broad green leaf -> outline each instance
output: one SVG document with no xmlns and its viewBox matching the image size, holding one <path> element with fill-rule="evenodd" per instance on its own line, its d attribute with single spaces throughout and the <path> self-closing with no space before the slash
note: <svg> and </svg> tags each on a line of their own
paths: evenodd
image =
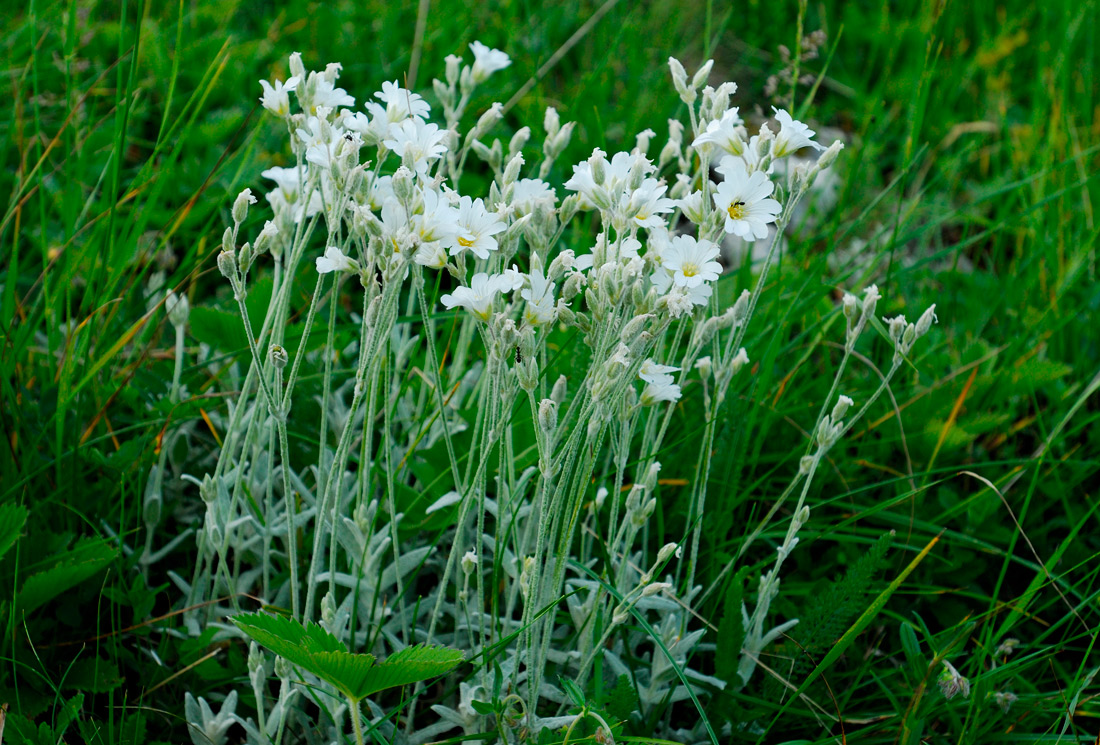
<svg viewBox="0 0 1100 745">
<path fill-rule="evenodd" d="M 373 655 L 352 653 L 333 635 L 312 622 L 305 625 L 286 617 L 261 614 L 249 614 L 232 619 L 239 628 L 256 641 L 287 660 L 331 684 L 351 700 L 357 702 L 378 691 L 428 679 L 447 673 L 463 660 L 463 653 L 457 650 L 421 645 L 407 648 L 391 656 L 384 662 L 376 663 Z"/>
<path fill-rule="evenodd" d="M 0 505 L 0 558 L 13 547 L 19 536 L 22 528 L 27 518 L 27 511 L 24 506 L 11 503 Z"/>
<path fill-rule="evenodd" d="M 572 680 L 563 676 L 559 676 L 559 680 L 565 693 L 576 706 L 583 708 L 585 705 L 585 695 L 578 685 Z"/>
<path fill-rule="evenodd" d="M 51 568 L 32 574 L 24 583 L 16 598 L 16 606 L 20 613 L 29 613 L 55 597 L 76 586 L 98 573 L 117 556 L 118 550 L 104 539 L 88 539 L 78 542 L 74 548 L 62 555 L 58 562 Z"/>
</svg>

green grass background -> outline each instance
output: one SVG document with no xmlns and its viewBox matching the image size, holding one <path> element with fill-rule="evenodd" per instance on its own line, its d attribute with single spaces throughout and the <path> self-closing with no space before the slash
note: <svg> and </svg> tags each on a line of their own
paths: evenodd
<svg viewBox="0 0 1100 745">
<path fill-rule="evenodd" d="M 1100 152 L 1096 2 L 838 2 L 620 2 L 429 4 L 417 83 L 421 89 L 474 39 L 507 51 L 514 61 L 472 105 L 479 111 L 539 77 L 505 117 L 501 138 L 527 123 L 538 133 L 546 105 L 580 124 L 562 164 L 582 159 L 593 146 L 628 149 L 636 132 L 651 126 L 662 144 L 668 117 L 684 114 L 671 88 L 666 59 L 677 55 L 690 69 L 713 56 L 712 81 L 735 80 L 741 111 L 768 110 L 764 82 L 782 66 L 776 49 L 817 28 L 829 32 L 827 49 L 803 68 L 819 79 L 808 114 L 815 126 L 841 130 L 846 140 L 837 205 L 794 238 L 764 297 L 749 380 L 732 403 L 713 470 L 703 580 L 713 580 L 785 484 L 835 368 L 842 331 L 831 311 L 840 290 L 877 281 L 884 295 L 880 314 L 917 314 L 935 301 L 940 321 L 888 397 L 839 449 L 812 495 L 813 518 L 787 568 L 778 615 L 803 618 L 821 603 L 824 584 L 844 574 L 888 530 L 896 533 L 881 572 L 830 621 L 846 647 L 807 691 L 823 713 L 768 682 L 707 699 L 713 722 L 748 717 L 768 728 L 762 741 L 920 742 L 1092 741 L 1100 730 L 1094 643 L 1098 626 L 1100 305 L 1096 261 Z M 299 50 L 310 67 L 343 62 L 342 84 L 361 102 L 384 81 L 409 74 L 417 5 L 379 2 L 9 2 L 0 18 L 3 81 L 8 91 L 0 100 L 0 192 L 6 193 L 0 224 L 0 501 L 29 510 L 21 541 L 3 558 L 0 702 L 53 729 L 99 722 L 106 742 L 179 741 L 183 690 L 203 693 L 242 678 L 244 648 L 212 648 L 202 639 L 180 642 L 160 631 L 178 598 L 159 570 L 146 581 L 123 546 L 142 547 L 141 493 L 165 427 L 192 422 L 196 449 L 216 447 L 203 413 L 221 406 L 218 381 L 205 368 L 184 370 L 193 401 L 172 411 L 164 402 L 172 370 L 172 337 L 162 309 L 149 310 L 144 284 L 156 269 L 212 315 L 227 306 L 212 263 L 233 195 L 286 158 L 282 133 L 257 107 L 259 78 L 286 77 L 288 52 Z M 888 350 L 879 338 L 842 389 L 860 401 L 871 393 Z M 932 682 L 944 658 L 975 683 L 970 699 L 945 702 Z M 661 538 L 680 539 L 687 507 L 672 486 L 661 490 Z M 664 462 L 694 464 L 690 397 Z M 67 548 L 70 564 L 92 567 L 46 576 L 80 581 L 35 595 L 27 579 L 55 567 Z M 791 643 L 779 643 L 774 661 L 798 686 L 808 670 Z M 725 593 L 718 593 L 701 611 L 718 626 Z M 890 595 L 890 583 L 934 540 L 932 548 Z M 171 502 L 176 528 L 200 508 Z M 1005 714 L 990 696 L 1007 690 L 1019 698 Z M 210 323 L 192 328 L 191 345 L 220 330 Z M 543 76 L 539 70 L 573 37 L 573 45 Z M 994 653 L 1010 637 L 1021 643 L 1009 658 Z M 872 614 L 857 635 L 844 633 L 865 610 Z M 793 104 L 809 104 L 810 88 L 802 85 Z M 688 478 L 669 464 L 662 477 Z M 177 455 L 199 464 L 203 451 Z M 175 564 L 187 566 L 189 542 Z"/>
</svg>

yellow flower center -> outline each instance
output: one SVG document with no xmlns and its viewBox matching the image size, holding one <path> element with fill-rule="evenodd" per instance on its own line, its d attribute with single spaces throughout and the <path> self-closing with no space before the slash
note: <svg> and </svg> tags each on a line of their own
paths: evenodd
<svg viewBox="0 0 1100 745">
<path fill-rule="evenodd" d="M 467 248 L 472 247 L 475 241 L 470 239 L 465 238 L 460 236 L 457 240 L 460 246 Z"/>
<path fill-rule="evenodd" d="M 730 219 L 737 220 L 741 220 L 745 219 L 745 202 L 739 200 L 731 203 L 727 210 Z"/>
<path fill-rule="evenodd" d="M 699 272 L 699 266 L 693 262 L 687 262 L 682 264 L 681 269 L 682 274 L 686 277 L 695 277 Z"/>
</svg>

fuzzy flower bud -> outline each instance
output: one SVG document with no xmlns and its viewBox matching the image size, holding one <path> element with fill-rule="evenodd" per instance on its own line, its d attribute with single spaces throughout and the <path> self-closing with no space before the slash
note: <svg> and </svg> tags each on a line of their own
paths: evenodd
<svg viewBox="0 0 1100 745">
<path fill-rule="evenodd" d="M 403 164 L 393 174 L 391 183 L 395 196 L 404 203 L 408 203 L 412 200 L 415 193 L 413 181 L 413 172 Z"/>
<path fill-rule="evenodd" d="M 476 554 L 473 550 L 468 550 L 463 556 L 461 560 L 461 564 L 463 572 L 467 576 L 471 575 L 476 570 L 478 563 L 478 558 Z"/>
<path fill-rule="evenodd" d="M 649 584 L 642 590 L 642 597 L 644 598 L 653 596 L 671 588 L 671 584 L 666 582 L 658 582 L 656 583 Z"/>
<path fill-rule="evenodd" d="M 306 71 L 302 62 L 301 55 L 299 52 L 293 52 L 289 58 L 289 68 L 292 75 L 300 80 L 304 80 L 306 76 Z"/>
<path fill-rule="evenodd" d="M 819 157 L 814 167 L 815 172 L 829 168 L 834 163 L 844 146 L 843 143 L 838 140 L 832 143 Z"/>
<path fill-rule="evenodd" d="M 503 175 L 503 184 L 506 186 L 514 183 L 518 180 L 521 168 L 524 164 L 524 160 L 521 153 L 517 153 L 509 159 Z"/>
<path fill-rule="evenodd" d="M 932 324 L 938 321 L 935 312 L 936 305 L 933 304 L 922 314 L 915 325 L 915 332 L 917 339 L 923 336 L 929 331 Z"/>
<path fill-rule="evenodd" d="M 714 63 L 713 58 L 705 62 L 696 72 L 691 81 L 691 87 L 697 90 L 705 84 L 708 78 Z"/>
<path fill-rule="evenodd" d="M 189 303 L 185 295 L 179 295 L 168 289 L 165 300 L 165 309 L 169 319 L 175 328 L 179 329 L 185 327 L 188 321 L 189 313 Z"/>
<path fill-rule="evenodd" d="M 838 400 L 833 409 L 831 415 L 832 421 L 840 421 L 854 402 L 849 396 L 841 395 Z"/>
<path fill-rule="evenodd" d="M 288 362 L 288 354 L 285 348 L 276 344 L 272 344 L 269 350 L 270 359 L 276 369 L 284 369 Z"/>
<path fill-rule="evenodd" d="M 252 194 L 250 189 L 246 188 L 239 194 L 234 203 L 232 209 L 232 218 L 234 222 L 238 224 L 244 222 L 248 213 L 249 205 L 257 203 L 257 199 Z"/>
<path fill-rule="evenodd" d="M 550 140 L 557 136 L 560 130 L 560 118 L 557 111 L 554 107 L 547 107 L 544 117 L 544 121 L 543 125 L 547 135 L 547 140 Z"/>
<path fill-rule="evenodd" d="M 471 134 L 474 138 L 478 138 L 493 128 L 503 117 L 503 105 L 498 102 L 494 102 L 490 107 L 478 120 Z"/>
<path fill-rule="evenodd" d="M 557 409 L 557 405 L 551 398 L 546 398 L 541 401 L 538 408 L 538 415 L 539 425 L 545 433 L 550 434 L 556 429 L 558 421 Z"/>
<path fill-rule="evenodd" d="M 697 96 L 696 90 L 689 86 L 686 72 L 681 63 L 673 57 L 670 56 L 668 60 L 669 65 L 674 87 L 683 102 L 689 105 L 695 101 Z"/>
<path fill-rule="evenodd" d="M 567 379 L 565 375 L 560 375 L 554 384 L 551 390 L 550 399 L 556 404 L 560 406 L 565 401 L 567 394 Z"/>
<path fill-rule="evenodd" d="M 229 279 L 234 280 L 236 276 L 237 268 L 236 259 L 233 252 L 224 250 L 217 256 L 217 266 L 222 275 Z"/>
<path fill-rule="evenodd" d="M 675 553 L 678 547 L 678 544 L 671 542 L 666 544 L 659 550 L 657 558 L 657 564 L 662 564 L 669 560 Z"/>
</svg>

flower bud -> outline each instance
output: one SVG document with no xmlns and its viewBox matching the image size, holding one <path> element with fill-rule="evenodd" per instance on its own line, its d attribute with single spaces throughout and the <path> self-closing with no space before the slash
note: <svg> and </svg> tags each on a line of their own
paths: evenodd
<svg viewBox="0 0 1100 745">
<path fill-rule="evenodd" d="M 509 159 L 503 175 L 503 184 L 507 186 L 514 183 L 518 180 L 520 171 L 524 164 L 524 160 L 521 154 L 517 153 Z"/>
<path fill-rule="evenodd" d="M 838 140 L 832 143 L 819 157 L 815 165 L 815 170 L 823 170 L 828 168 L 834 163 L 837 158 L 839 153 L 844 147 L 843 143 Z"/>
<path fill-rule="evenodd" d="M 750 361 L 744 348 L 743 347 L 738 350 L 731 362 L 731 369 L 733 374 L 736 374 L 743 366 Z"/>
<path fill-rule="evenodd" d="M 662 564 L 669 560 L 675 553 L 678 547 L 678 544 L 671 542 L 666 544 L 659 550 L 657 558 L 657 564 Z"/>
<path fill-rule="evenodd" d="M 494 102 L 490 107 L 478 120 L 471 134 L 475 138 L 479 137 L 493 128 L 503 117 L 503 105 L 498 102 Z"/>
<path fill-rule="evenodd" d="M 533 357 L 528 357 L 516 365 L 517 378 L 520 386 L 526 391 L 531 392 L 537 386 L 538 378 L 538 367 L 537 363 Z"/>
<path fill-rule="evenodd" d="M 274 674 L 281 680 L 288 680 L 293 673 L 293 667 L 286 659 L 280 656 L 276 656 L 274 664 Z"/>
<path fill-rule="evenodd" d="M 335 632 L 334 625 L 336 613 L 336 604 L 332 592 L 326 592 L 321 602 L 321 619 L 330 632 Z"/>
<path fill-rule="evenodd" d="M 932 324 L 938 320 L 935 314 L 936 304 L 932 304 L 920 317 L 915 326 L 915 333 L 917 338 L 924 336 L 929 330 Z"/>
<path fill-rule="evenodd" d="M 232 220 L 237 224 L 244 222 L 248 213 L 249 205 L 257 203 L 257 199 L 252 194 L 250 189 L 246 188 L 239 194 L 234 203 L 232 209 Z"/>
<path fill-rule="evenodd" d="M 804 475 L 809 474 L 813 468 L 816 459 L 812 456 L 804 456 L 800 459 L 799 466 L 799 474 Z"/>
<path fill-rule="evenodd" d="M 832 420 L 838 422 L 844 417 L 848 410 L 854 402 L 849 396 L 841 395 L 838 400 L 833 409 L 831 415 Z"/>
<path fill-rule="evenodd" d="M 306 76 L 306 71 L 302 62 L 301 55 L 299 52 L 293 52 L 289 58 L 289 68 L 292 76 L 297 77 L 299 80 L 304 81 Z"/>
<path fill-rule="evenodd" d="M 509 157 L 519 154 L 526 145 L 531 136 L 531 129 L 525 125 L 514 134 L 509 143 Z"/>
<path fill-rule="evenodd" d="M 539 403 L 538 414 L 539 425 L 545 433 L 550 434 L 556 429 L 558 420 L 557 409 L 557 405 L 551 398 L 546 398 Z"/>
<path fill-rule="evenodd" d="M 565 401 L 567 394 L 567 379 L 565 375 L 559 375 L 551 390 L 550 399 L 556 404 L 560 406 Z"/>
<path fill-rule="evenodd" d="M 459 81 L 460 70 L 462 61 L 460 57 L 452 54 L 445 57 L 445 77 L 448 85 L 453 87 Z"/>
<path fill-rule="evenodd" d="M 165 309 L 170 321 L 177 329 L 185 327 L 188 321 L 189 315 L 189 304 L 186 295 L 179 295 L 168 289 L 165 300 Z"/>
<path fill-rule="evenodd" d="M 393 174 L 391 182 L 395 197 L 403 203 L 407 204 L 411 202 L 415 193 L 413 181 L 413 172 L 403 164 Z"/>
<path fill-rule="evenodd" d="M 655 583 L 649 584 L 642 590 L 642 598 L 650 597 L 671 588 L 671 584 L 666 582 L 659 582 Z"/>
<path fill-rule="evenodd" d="M 621 341 L 629 345 L 633 342 L 643 329 L 648 319 L 652 317 L 652 314 L 644 314 L 633 317 L 624 327 L 620 335 Z"/>
<path fill-rule="evenodd" d="M 899 315 L 892 319 L 885 319 L 888 325 L 888 333 L 895 345 L 899 344 L 902 336 L 907 326 L 907 323 L 904 315 Z"/>
<path fill-rule="evenodd" d="M 560 119 L 558 113 L 554 107 L 547 107 L 544 117 L 544 129 L 547 135 L 547 140 L 550 140 L 557 136 L 560 130 Z"/>
<path fill-rule="evenodd" d="M 473 550 L 468 550 L 463 556 L 461 560 L 461 564 L 464 574 L 468 577 L 476 570 L 478 563 L 478 558 L 476 554 Z"/>
<path fill-rule="evenodd" d="M 241 272 L 247 274 L 253 259 L 253 251 L 250 243 L 246 242 L 241 248 L 238 254 L 238 264 Z"/>
<path fill-rule="evenodd" d="M 284 369 L 288 362 L 288 354 L 285 348 L 276 344 L 272 344 L 269 350 L 269 353 L 272 363 L 276 369 Z"/>
<path fill-rule="evenodd" d="M 858 321 L 860 309 L 858 299 L 853 295 L 846 293 L 843 298 L 842 305 L 844 315 L 850 327 L 853 327 Z"/>
<path fill-rule="evenodd" d="M 228 227 L 223 231 L 222 244 L 222 250 L 236 254 L 235 253 L 236 248 L 234 240 L 234 232 L 232 228 Z"/>
<path fill-rule="evenodd" d="M 264 655 L 258 644 L 253 640 L 250 644 L 247 662 L 247 666 L 250 674 L 255 674 L 263 669 L 264 661 Z"/>
<path fill-rule="evenodd" d="M 689 87 L 686 72 L 681 63 L 673 57 L 670 56 L 668 60 L 669 65 L 674 87 L 683 102 L 690 105 L 696 100 L 697 95 L 695 88 Z"/>
<path fill-rule="evenodd" d="M 691 87 L 697 90 L 706 83 L 714 63 L 713 58 L 705 62 L 697 71 L 693 77 L 691 83 Z"/>
<path fill-rule="evenodd" d="M 876 305 L 881 296 L 876 285 L 872 284 L 864 291 L 864 298 L 862 306 L 862 312 L 864 317 L 873 317 Z"/>
<path fill-rule="evenodd" d="M 223 251 L 217 256 L 217 266 L 222 275 L 229 279 L 234 280 L 236 277 L 237 268 L 236 259 L 232 251 Z"/>
<path fill-rule="evenodd" d="M 257 237 L 253 245 L 254 251 L 256 255 L 261 255 L 267 252 L 270 248 L 272 242 L 278 234 L 278 227 L 275 222 L 267 219 L 263 228 Z"/>
</svg>

